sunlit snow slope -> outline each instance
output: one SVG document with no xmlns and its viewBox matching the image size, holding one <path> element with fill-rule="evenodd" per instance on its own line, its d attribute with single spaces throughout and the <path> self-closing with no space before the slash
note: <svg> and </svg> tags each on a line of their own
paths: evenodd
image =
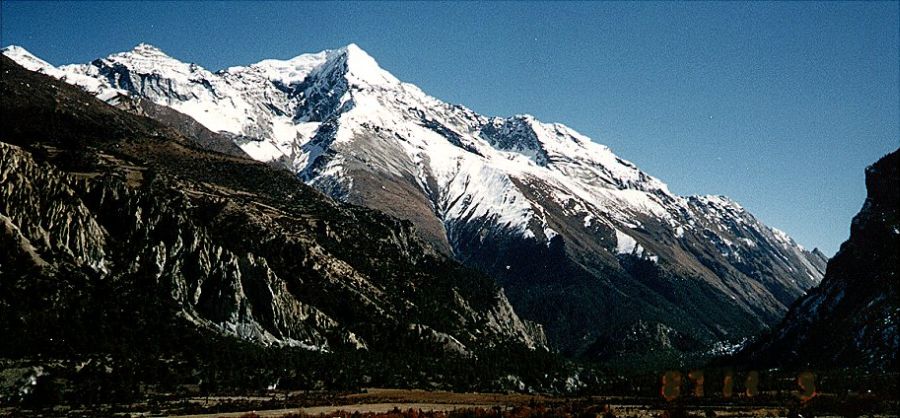
<svg viewBox="0 0 900 418">
<path fill-rule="evenodd" d="M 142 44 L 135 49 L 83 64 L 54 67 L 16 46 L 2 52 L 25 66 L 83 87 L 110 102 L 124 95 L 145 99 L 191 116 L 210 130 L 230 133 L 238 145 L 253 158 L 286 167 L 309 184 L 339 199 L 375 208 L 413 222 L 422 236 L 438 249 L 494 276 L 505 288 L 518 313 L 545 325 L 554 344 L 563 351 L 607 360 L 632 350 L 615 343 L 628 334 L 657 343 L 644 346 L 690 352 L 713 342 L 752 335 L 777 321 L 791 303 L 822 278 L 826 258 L 820 252 L 805 250 L 780 231 L 766 226 L 736 203 L 722 196 L 676 196 L 661 182 L 599 144 L 561 124 L 545 124 L 525 114 L 506 118 L 482 116 L 464 107 L 445 103 L 392 76 L 356 45 L 283 60 L 266 60 L 244 67 L 232 67 L 215 73 L 170 57 L 155 47 Z"/>
</svg>

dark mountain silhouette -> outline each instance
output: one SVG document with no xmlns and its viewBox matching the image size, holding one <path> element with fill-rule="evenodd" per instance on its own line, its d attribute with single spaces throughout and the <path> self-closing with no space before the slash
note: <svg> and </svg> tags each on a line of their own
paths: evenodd
<svg viewBox="0 0 900 418">
<path fill-rule="evenodd" d="M 821 284 L 795 303 L 779 326 L 737 355 L 736 361 L 756 366 L 779 367 L 793 369 L 812 368 L 817 369 L 858 368 L 875 372 L 899 372 L 900 335 L 897 328 L 900 323 L 900 295 L 898 291 L 900 264 L 900 164 L 900 149 L 887 155 L 866 170 L 867 197 L 862 208 L 852 221 L 850 238 L 843 243 L 838 253 L 829 261 L 826 274 Z"/>
</svg>

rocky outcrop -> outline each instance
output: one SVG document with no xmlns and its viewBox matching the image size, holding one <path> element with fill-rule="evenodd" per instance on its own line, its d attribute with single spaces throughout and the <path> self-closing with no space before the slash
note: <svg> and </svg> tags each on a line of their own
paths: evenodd
<svg viewBox="0 0 900 418">
<path fill-rule="evenodd" d="M 842 368 L 861 368 L 868 371 L 897 373 L 900 368 L 897 357 L 900 350 L 900 294 L 898 290 L 898 267 L 900 263 L 900 163 L 900 149 L 882 158 L 866 170 L 867 197 L 862 208 L 852 221 L 849 238 L 828 264 L 827 273 L 821 283 L 793 305 L 780 325 L 738 354 L 734 360 L 760 366 L 775 366 L 794 369 L 807 368 L 823 369 Z"/>
</svg>

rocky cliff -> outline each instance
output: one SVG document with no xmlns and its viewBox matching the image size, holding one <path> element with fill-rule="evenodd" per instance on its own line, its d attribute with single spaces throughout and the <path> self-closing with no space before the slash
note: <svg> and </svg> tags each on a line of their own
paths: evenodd
<svg viewBox="0 0 900 418">
<path fill-rule="evenodd" d="M 792 306 L 785 319 L 769 334 L 739 353 L 737 360 L 761 366 L 776 366 L 795 369 L 802 368 L 830 369 L 835 368 L 860 368 L 871 371 L 897 373 L 900 369 L 898 354 L 900 350 L 900 335 L 897 328 L 900 323 L 900 294 L 898 288 L 900 265 L 900 149 L 887 155 L 866 170 L 867 197 L 862 208 L 852 221 L 849 238 L 828 264 L 826 275 L 822 282 Z"/>
</svg>

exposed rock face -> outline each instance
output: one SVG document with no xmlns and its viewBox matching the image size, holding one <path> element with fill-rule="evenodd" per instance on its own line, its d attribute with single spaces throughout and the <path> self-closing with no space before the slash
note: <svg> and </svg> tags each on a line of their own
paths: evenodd
<svg viewBox="0 0 900 418">
<path fill-rule="evenodd" d="M 121 95 L 106 101 L 111 105 L 135 114 L 152 118 L 173 128 L 203 148 L 221 153 L 239 157 L 250 158 L 236 143 L 242 139 L 226 132 L 212 132 L 194 119 L 169 107 L 164 106 L 133 96 Z"/>
<path fill-rule="evenodd" d="M 694 343 L 682 346 L 687 349 L 753 335 L 780 320 L 790 304 L 821 279 L 826 261 L 819 252 L 805 250 L 783 233 L 765 225 L 732 200 L 719 196 L 681 197 L 670 192 L 665 184 L 565 125 L 542 123 L 527 115 L 492 119 L 460 106 L 444 103 L 393 77 L 356 45 L 285 60 L 268 60 L 245 67 L 234 67 L 214 73 L 193 64 L 183 63 L 150 46 L 143 46 L 85 64 L 54 68 L 16 47 L 3 52 L 31 68 L 80 86 L 104 100 L 125 95 L 183 112 L 213 132 L 227 132 L 250 157 L 288 168 L 308 184 L 340 200 L 372 208 L 414 223 L 419 236 L 441 252 L 494 277 L 506 290 L 512 304 L 521 315 L 544 325 L 555 348 L 577 356 L 605 341 L 619 340 L 635 329 L 666 329 Z"/>
<path fill-rule="evenodd" d="M 0 289 L 0 329 L 8 340 L 3 343 L 5 353 L 28 348 L 28 344 L 81 338 L 55 325 L 69 323 L 100 329 L 124 326 L 103 321 L 140 320 L 122 313 L 122 318 L 65 318 L 66 312 L 77 311 L 80 303 L 114 303 L 106 298 L 132 298 L 134 305 L 156 305 L 171 323 L 185 319 L 196 327 L 266 345 L 296 346 L 323 352 L 336 349 L 389 350 L 472 356 L 481 350 L 514 347 L 544 349 L 546 340 L 540 327 L 520 319 L 493 280 L 444 257 L 419 240 L 412 224 L 366 209 L 338 203 L 298 181 L 292 174 L 248 159 L 203 150 L 176 131 L 155 122 L 114 109 L 77 88 L 27 70 L 2 57 L 2 130 L 0 136 Z M 153 336 L 154 330 L 137 323 L 129 325 Z M 104 299 L 83 289 L 105 288 Z"/>
<path fill-rule="evenodd" d="M 849 238 L 828 264 L 827 271 L 822 283 L 793 305 L 782 323 L 767 335 L 737 355 L 737 360 L 764 366 L 830 368 L 858 367 L 877 372 L 891 371 L 895 373 L 899 370 L 900 335 L 897 328 L 900 323 L 900 296 L 898 292 L 900 239 L 900 149 L 882 158 L 866 170 L 866 184 L 868 195 L 862 208 L 852 221 Z"/>
</svg>

